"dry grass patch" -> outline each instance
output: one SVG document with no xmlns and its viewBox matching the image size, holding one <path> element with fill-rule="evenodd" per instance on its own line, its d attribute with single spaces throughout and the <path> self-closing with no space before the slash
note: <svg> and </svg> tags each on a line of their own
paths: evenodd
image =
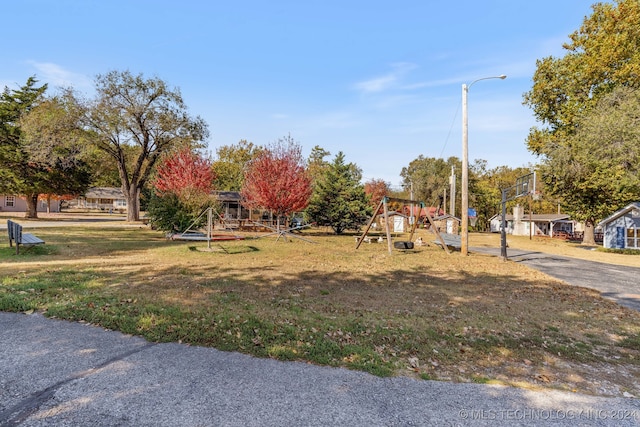
<svg viewBox="0 0 640 427">
<path fill-rule="evenodd" d="M 386 243 L 364 244 L 356 251 L 354 237 L 308 232 L 303 235 L 317 243 L 311 244 L 295 239 L 285 242 L 269 238 L 222 242 L 207 251 L 205 243 L 167 241 L 158 233 L 143 229 L 52 228 L 37 231 L 48 244 L 17 257 L 3 247 L 0 253 L 0 309 L 19 311 L 40 310 L 51 316 L 85 321 L 143 336 L 154 341 L 177 341 L 287 360 L 301 360 L 368 371 L 378 375 L 402 375 L 454 381 L 497 382 L 522 386 L 550 387 L 607 395 L 640 394 L 640 314 L 603 299 L 595 291 L 563 284 L 525 266 L 474 253 L 464 259 L 457 253 L 448 255 L 436 246 L 418 247 L 415 251 L 387 253 Z M 471 244 L 490 244 L 497 237 L 472 235 Z"/>
</svg>

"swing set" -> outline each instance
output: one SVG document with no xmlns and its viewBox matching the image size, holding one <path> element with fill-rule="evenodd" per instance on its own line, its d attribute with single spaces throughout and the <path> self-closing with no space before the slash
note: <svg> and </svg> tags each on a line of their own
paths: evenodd
<svg viewBox="0 0 640 427">
<path fill-rule="evenodd" d="M 393 247 L 402 250 L 414 249 L 414 245 L 413 238 L 418 221 L 414 221 L 411 227 L 409 241 L 402 241 L 392 242 L 391 234 L 388 220 L 389 216 L 388 205 L 389 202 L 398 202 L 418 205 L 422 208 L 426 207 L 423 202 L 407 199 L 396 198 L 384 196 L 379 203 L 368 223 L 362 235 L 357 240 L 356 249 L 358 249 L 366 237 L 377 215 L 381 208 L 383 209 L 386 237 L 388 250 L 391 255 Z M 443 247 L 447 254 L 451 253 L 446 242 L 436 226 L 428 212 L 425 215 L 430 224 L 430 228 L 437 238 L 437 242 Z"/>
</svg>

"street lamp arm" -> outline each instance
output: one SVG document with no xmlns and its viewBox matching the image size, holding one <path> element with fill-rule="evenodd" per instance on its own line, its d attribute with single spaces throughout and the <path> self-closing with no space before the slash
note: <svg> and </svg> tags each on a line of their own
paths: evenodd
<svg viewBox="0 0 640 427">
<path fill-rule="evenodd" d="M 461 206 L 462 210 L 461 215 L 461 255 L 466 256 L 468 253 L 468 224 L 469 220 L 468 213 L 468 189 L 469 185 L 468 180 L 468 122 L 467 103 L 468 89 L 475 83 L 482 80 L 493 79 L 505 79 L 507 75 L 503 75 L 486 77 L 472 81 L 469 85 L 465 84 L 462 85 L 462 171 L 461 176 L 462 184 Z"/>
<path fill-rule="evenodd" d="M 479 81 L 483 80 L 492 79 L 505 79 L 507 76 L 503 74 L 496 76 L 486 77 L 477 79 L 473 81 L 465 87 L 468 89 L 474 84 Z"/>
</svg>

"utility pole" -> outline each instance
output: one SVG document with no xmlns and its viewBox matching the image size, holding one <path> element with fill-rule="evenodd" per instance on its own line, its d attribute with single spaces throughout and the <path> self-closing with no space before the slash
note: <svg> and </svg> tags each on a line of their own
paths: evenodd
<svg viewBox="0 0 640 427">
<path fill-rule="evenodd" d="M 455 213 L 456 191 L 456 179 L 454 166 L 452 166 L 451 169 L 450 184 L 451 188 L 450 193 L 450 206 L 449 210 L 451 215 L 455 217 Z"/>
</svg>

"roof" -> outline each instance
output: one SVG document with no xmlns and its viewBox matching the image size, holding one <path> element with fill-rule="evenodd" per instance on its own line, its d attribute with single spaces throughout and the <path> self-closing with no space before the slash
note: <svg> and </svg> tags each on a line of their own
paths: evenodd
<svg viewBox="0 0 640 427">
<path fill-rule="evenodd" d="M 241 201 L 242 199 L 240 192 L 234 191 L 215 191 L 211 194 L 215 195 L 218 201 Z"/>
<path fill-rule="evenodd" d="M 94 187 L 87 190 L 84 194 L 85 198 L 106 199 L 125 199 L 124 193 L 121 188 L 111 187 Z"/>
<path fill-rule="evenodd" d="M 615 220 L 620 217 L 634 210 L 640 211 L 640 202 L 633 202 L 604 219 L 597 225 L 598 227 L 603 226 L 608 223 Z"/>
<path fill-rule="evenodd" d="M 528 222 L 532 220 L 535 222 L 552 222 L 567 221 L 571 221 L 570 215 L 566 214 L 535 214 L 531 215 L 525 214 L 527 215 L 523 215 L 522 220 Z M 506 217 L 507 221 L 513 221 L 515 217 L 511 214 L 507 214 Z M 501 220 L 502 216 L 500 214 L 496 214 L 489 220 L 497 219 Z"/>
<path fill-rule="evenodd" d="M 439 221 L 447 219 L 453 219 L 459 222 L 461 222 L 461 219 L 450 214 L 444 214 L 431 218 L 435 221 Z"/>
</svg>

